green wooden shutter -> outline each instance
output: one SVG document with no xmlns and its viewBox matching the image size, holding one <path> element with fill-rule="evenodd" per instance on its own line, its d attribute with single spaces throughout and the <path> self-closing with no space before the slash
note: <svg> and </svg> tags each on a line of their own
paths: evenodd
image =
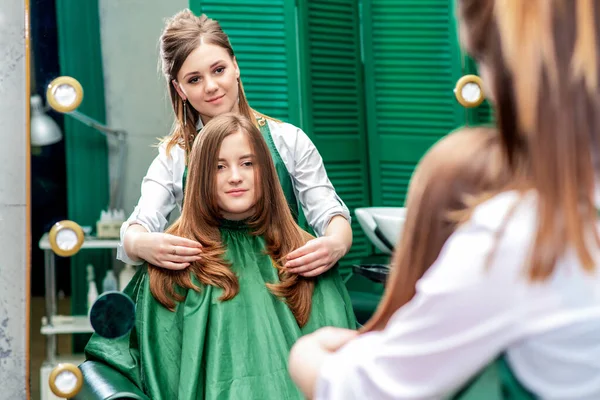
<svg viewBox="0 0 600 400">
<path fill-rule="evenodd" d="M 437 140 L 458 126 L 466 123 L 466 112 L 454 98 L 453 89 L 457 80 L 461 75 L 461 65 L 452 2 L 447 0 L 366 0 L 364 4 L 364 33 L 366 97 L 369 137 L 369 154 L 373 204 L 379 206 L 403 206 L 408 183 L 415 165 L 428 148 Z"/>
<path fill-rule="evenodd" d="M 364 207 L 370 203 L 368 176 L 366 125 L 360 39 L 360 20 L 357 0 L 300 0 L 298 9 L 302 87 L 303 127 L 316 145 L 323 157 L 328 174 L 337 192 L 351 211 L 358 207 Z M 352 225 L 354 236 L 352 249 L 342 262 L 342 266 L 354 263 L 371 253 L 372 248 L 353 215 Z"/>
<path fill-rule="evenodd" d="M 475 123 L 478 125 L 482 125 L 493 124 L 494 120 L 493 111 L 488 101 L 486 100 L 479 106 L 473 111 L 474 115 Z"/>
<path fill-rule="evenodd" d="M 295 6 L 293 1 L 285 0 L 190 0 L 190 9 L 197 15 L 204 13 L 209 17 L 217 20 L 229 37 L 238 61 L 245 90 L 250 105 L 257 110 L 268 115 L 296 125 L 300 124 L 298 67 L 296 39 Z"/>
</svg>

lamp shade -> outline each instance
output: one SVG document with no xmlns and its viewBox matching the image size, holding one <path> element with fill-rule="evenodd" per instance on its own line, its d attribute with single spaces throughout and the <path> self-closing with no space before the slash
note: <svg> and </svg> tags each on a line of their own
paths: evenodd
<svg viewBox="0 0 600 400">
<path fill-rule="evenodd" d="M 31 145 L 36 147 L 54 144 L 60 141 L 63 135 L 57 123 L 50 117 L 44 111 L 41 97 L 38 95 L 33 95 L 30 100 L 31 110 Z"/>
</svg>

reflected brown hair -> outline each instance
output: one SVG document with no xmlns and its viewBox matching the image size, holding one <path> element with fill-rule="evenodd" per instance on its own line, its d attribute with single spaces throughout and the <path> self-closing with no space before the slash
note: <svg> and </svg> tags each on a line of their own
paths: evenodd
<svg viewBox="0 0 600 400">
<path fill-rule="evenodd" d="M 521 190 L 535 189 L 538 199 L 537 216 L 538 226 L 527 271 L 530 280 L 544 280 L 552 274 L 557 260 L 571 247 L 581 260 L 583 269 L 590 272 L 596 270 L 589 246 L 598 247 L 599 240 L 595 225 L 597 214 L 593 196 L 600 129 L 600 98 L 598 88 L 598 61 L 600 38 L 600 4 L 592 0 L 457 0 L 458 14 L 462 28 L 464 45 L 468 53 L 489 69 L 492 78 L 491 87 L 496 101 L 495 112 L 506 155 L 512 162 L 522 154 L 527 161 L 529 171 Z"/>
<path fill-rule="evenodd" d="M 489 128 L 463 128 L 443 138 L 428 151 L 417 166 L 410 183 L 406 205 L 406 217 L 400 238 L 392 259 L 392 270 L 388 279 L 384 295 L 375 313 L 362 329 L 363 332 L 383 329 L 394 312 L 412 299 L 415 294 L 415 285 L 437 258 L 445 242 L 461 223 L 469 219 L 473 202 L 492 195 L 509 184 L 511 180 L 511 172 L 500 145 L 500 139 L 495 129 Z"/>
<path fill-rule="evenodd" d="M 257 127 L 245 117 L 232 113 L 227 113 L 211 119 L 193 145 L 189 166 L 189 171 L 181 217 L 165 232 L 200 242 L 203 246 L 201 260 L 192 263 L 188 268 L 178 271 L 149 265 L 150 289 L 157 301 L 170 310 L 175 310 L 175 303 L 185 300 L 184 289 L 201 290 L 191 280 L 192 273 L 203 284 L 223 288 L 222 301 L 231 300 L 239 291 L 239 280 L 230 267 L 230 263 L 224 258 L 225 252 L 219 228 L 222 222 L 221 212 L 217 204 L 216 177 L 220 147 L 225 137 L 241 131 L 247 137 L 254 156 L 256 194 L 255 213 L 247 221 L 251 234 L 264 237 L 266 245 L 266 253 L 272 258 L 274 265 L 278 268 L 279 282 L 266 284 L 273 294 L 285 300 L 300 326 L 305 325 L 309 317 L 315 280 L 286 272 L 282 265 L 287 254 L 305 244 L 311 237 L 299 228 L 293 218 L 281 187 L 267 144 Z"/>
</svg>

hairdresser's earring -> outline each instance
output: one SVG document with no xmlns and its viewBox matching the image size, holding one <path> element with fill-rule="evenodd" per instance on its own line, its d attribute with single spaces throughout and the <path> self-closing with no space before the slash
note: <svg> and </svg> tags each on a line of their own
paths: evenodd
<svg viewBox="0 0 600 400">
<path fill-rule="evenodd" d="M 187 101 L 185 100 L 183 100 L 183 105 L 184 125 L 183 123 L 184 127 L 185 127 L 187 123 Z"/>
</svg>

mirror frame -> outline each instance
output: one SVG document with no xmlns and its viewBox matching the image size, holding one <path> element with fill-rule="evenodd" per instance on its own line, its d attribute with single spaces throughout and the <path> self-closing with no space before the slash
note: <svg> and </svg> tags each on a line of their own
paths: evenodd
<svg viewBox="0 0 600 400">
<path fill-rule="evenodd" d="M 29 97 L 31 92 L 31 15 L 30 0 L 24 0 L 24 6 L 25 16 L 24 27 L 25 49 L 25 89 L 26 87 L 25 122 L 25 157 L 26 161 L 25 176 L 25 211 L 25 228 L 26 236 L 25 241 L 26 247 L 25 264 L 25 333 L 25 392 L 28 400 L 31 398 L 31 370 L 30 366 L 31 362 L 31 337 L 30 333 L 31 313 L 31 274 L 32 250 L 31 207 L 31 110 Z"/>
</svg>

